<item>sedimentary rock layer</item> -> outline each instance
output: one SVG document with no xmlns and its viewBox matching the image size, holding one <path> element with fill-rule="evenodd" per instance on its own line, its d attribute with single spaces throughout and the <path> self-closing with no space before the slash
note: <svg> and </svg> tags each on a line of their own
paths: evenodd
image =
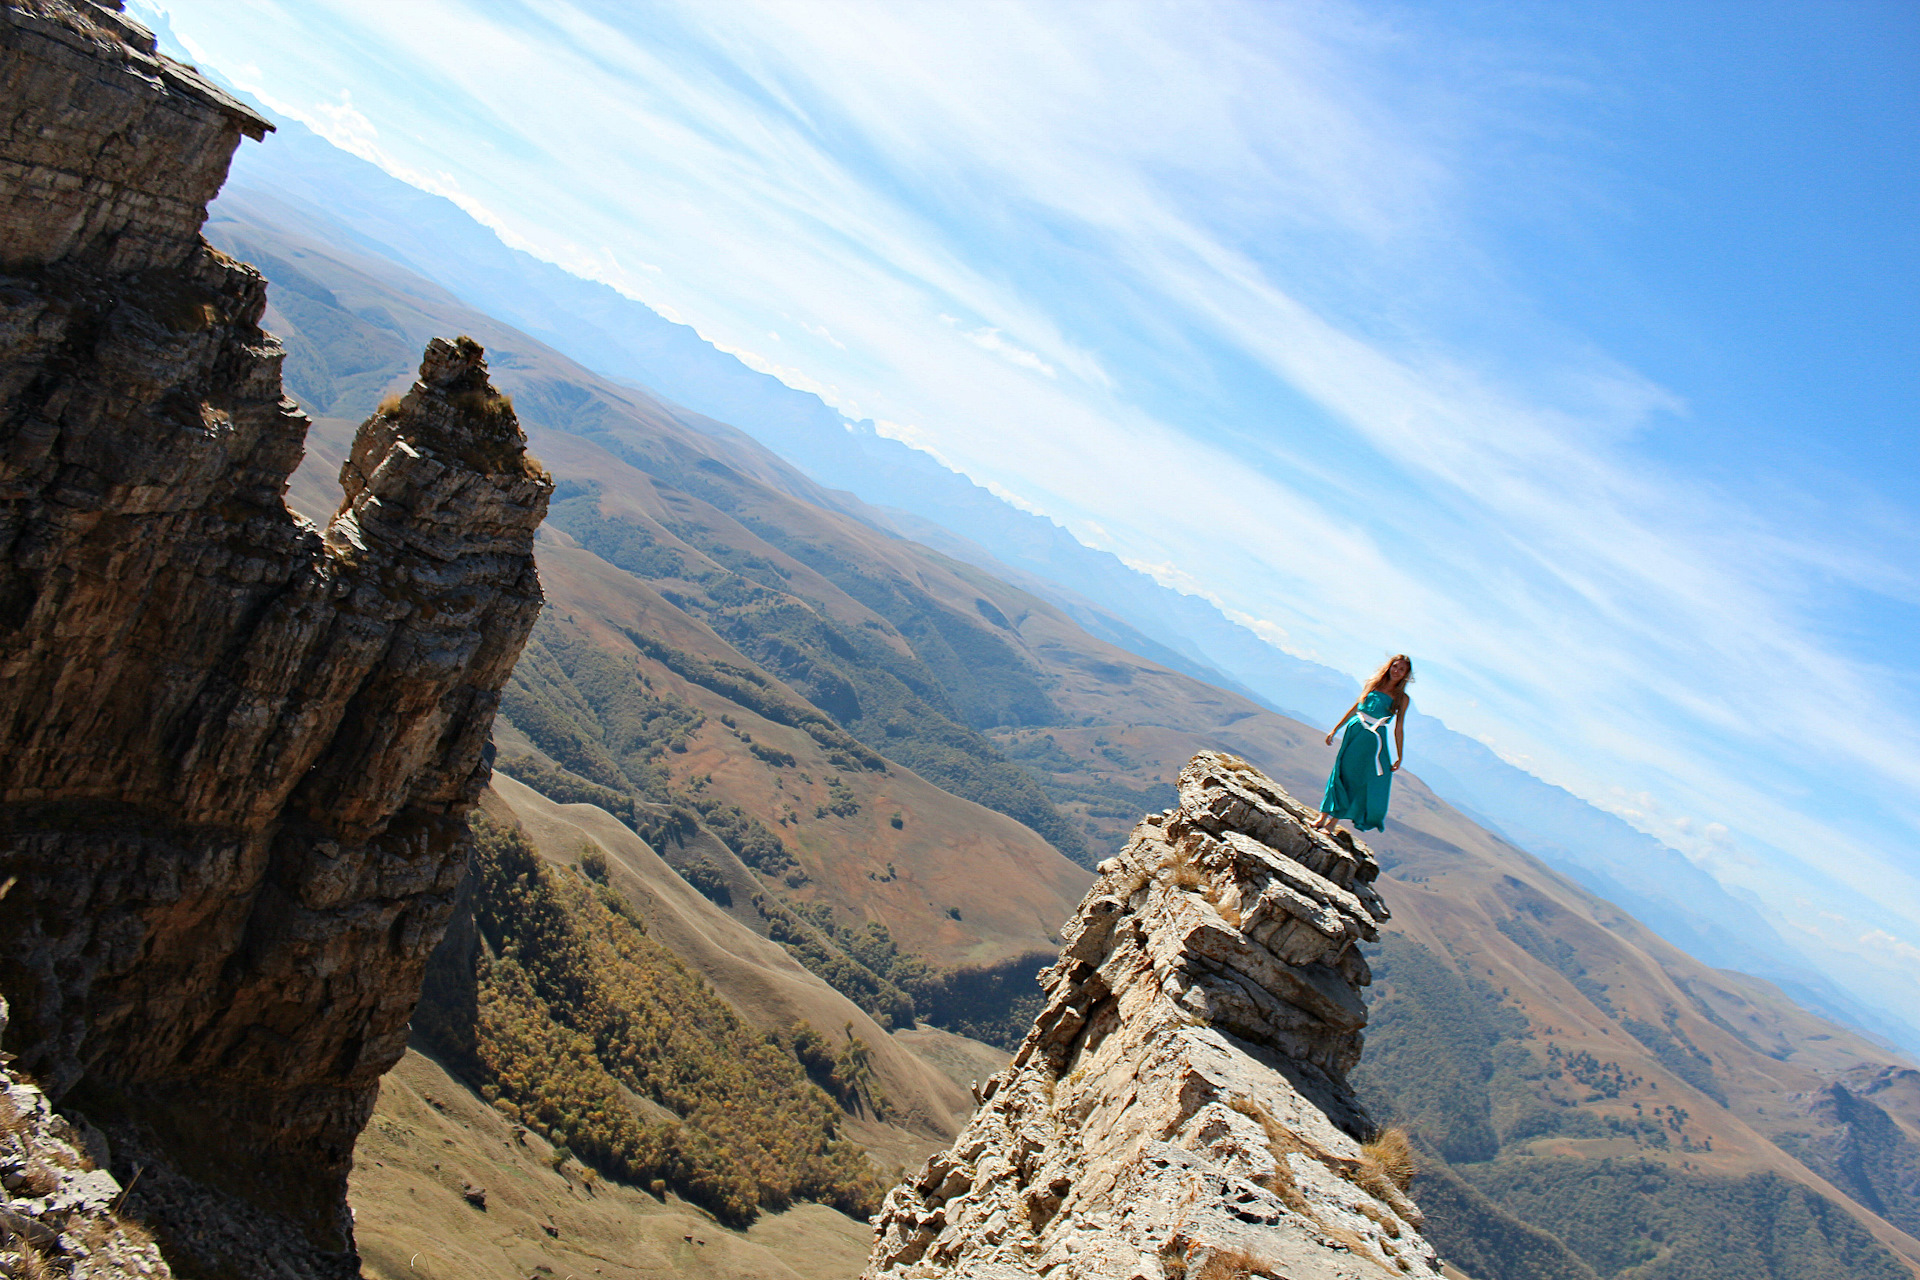
<svg viewBox="0 0 1920 1280">
<path fill-rule="evenodd" d="M 280 347 L 259 328 L 267 288 L 259 273 L 208 248 L 197 231 L 237 142 L 266 124 L 154 50 L 150 36 L 110 8 L 43 0 L 0 5 L 0 623 L 0 988 L 14 1003 L 6 1044 L 55 1100 L 101 1125 L 131 1198 L 194 1275 L 356 1275 L 344 1179 L 379 1076 L 401 1053 L 424 962 L 443 929 L 468 854 L 465 814 L 489 776 L 484 754 L 498 695 L 541 604 L 530 545 L 551 488 L 473 342 L 433 342 L 412 391 L 365 424 L 342 476 L 348 500 L 324 532 L 290 515 L 282 499 L 308 424 L 279 386 Z"/>
<path fill-rule="evenodd" d="M 1180 774 L 1178 808 L 1144 819 L 1121 854 L 1107 862 L 1067 930 L 1061 960 L 1042 976 L 1050 999 L 1010 1066 L 983 1086 L 979 1111 L 955 1144 L 890 1194 L 876 1222 L 878 1239 L 865 1277 L 1086 1280 L 1282 1276 L 1294 1280 L 1441 1274 L 1399 1170 L 1361 1145 L 1372 1128 L 1345 1081 L 1361 1052 L 1367 967 L 1357 948 L 1389 914 L 1371 885 L 1378 868 L 1364 844 L 1311 831 L 1302 808 L 1256 769 L 1230 756 L 1202 752 Z"/>
</svg>

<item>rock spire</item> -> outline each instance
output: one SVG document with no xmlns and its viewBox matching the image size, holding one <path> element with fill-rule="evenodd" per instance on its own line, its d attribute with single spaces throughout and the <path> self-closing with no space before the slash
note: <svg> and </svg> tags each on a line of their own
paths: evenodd
<svg viewBox="0 0 1920 1280">
<path fill-rule="evenodd" d="M 5 1045 L 62 1109 L 89 1121 L 123 1183 L 139 1168 L 127 1205 L 157 1228 L 170 1257 L 193 1275 L 357 1276 L 345 1187 L 354 1140 L 369 1115 L 379 1076 L 402 1054 L 424 963 L 444 929 L 470 848 L 465 816 L 489 777 L 486 746 L 498 696 L 542 603 L 530 549 L 552 488 L 472 341 L 433 341 L 412 390 L 364 424 L 342 475 L 347 500 L 324 531 L 290 514 L 282 499 L 308 424 L 280 387 L 281 347 L 261 329 L 266 281 L 207 246 L 197 233 L 238 141 L 269 126 L 153 47 L 152 36 L 109 5 L 62 0 L 0 2 L 0 757 L 0 989 L 13 1006 Z"/>
<path fill-rule="evenodd" d="M 1344 835 L 1335 841 L 1306 827 L 1307 811 L 1255 768 L 1227 754 L 1201 752 L 1180 773 L 1177 808 L 1145 818 L 1122 853 L 1107 861 L 1067 930 L 1060 960 L 1042 975 L 1048 1003 L 1010 1065 L 981 1088 L 979 1109 L 956 1143 L 887 1197 L 866 1280 L 1017 1280 L 1162 1280 L 1256 1276 L 1335 1280 L 1442 1274 L 1404 1185 L 1408 1173 L 1392 1143 L 1362 1147 L 1373 1129 L 1345 1080 L 1359 1058 L 1366 1013 L 1358 990 L 1371 979 L 1358 947 L 1389 914 L 1371 884 L 1379 869 L 1367 847 Z"/>
</svg>

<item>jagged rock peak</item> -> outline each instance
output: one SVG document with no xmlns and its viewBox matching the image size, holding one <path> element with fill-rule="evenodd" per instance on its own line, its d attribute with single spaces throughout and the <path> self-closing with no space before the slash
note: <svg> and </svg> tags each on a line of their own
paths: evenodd
<svg viewBox="0 0 1920 1280">
<path fill-rule="evenodd" d="M 260 329 L 267 287 L 259 273 L 210 249 L 197 232 L 239 139 L 265 123 L 152 51 L 152 38 L 112 8 L 61 0 L 0 0 L 0 886 L 0 989 L 13 1006 L 5 1044 L 60 1109 L 96 1124 L 130 1212 L 155 1225 L 171 1260 L 193 1275 L 357 1276 L 345 1180 L 381 1074 L 403 1053 L 425 962 L 444 931 L 471 846 L 465 816 L 490 777 L 486 748 L 499 695 L 542 604 L 531 546 L 552 488 L 471 340 L 433 342 L 413 390 L 362 426 L 346 468 L 347 499 L 324 532 L 291 514 L 283 500 L 308 424 L 281 388 L 279 343 Z"/>
<path fill-rule="evenodd" d="M 1404 1185 L 1408 1171 L 1393 1143 L 1363 1147 L 1373 1128 L 1345 1081 L 1360 1052 L 1366 1012 L 1357 990 L 1371 980 L 1358 946 L 1389 913 L 1371 884 L 1379 869 L 1369 849 L 1346 834 L 1331 839 L 1305 825 L 1309 812 L 1258 770 L 1229 754 L 1200 752 L 1179 775 L 1179 807 L 1145 818 L 1120 854 L 1107 861 L 1066 931 L 1061 959 L 1041 976 L 1049 1000 L 1009 1066 L 979 1089 L 980 1107 L 955 1144 L 887 1196 L 865 1280 L 1004 1280 L 1043 1275 L 1052 1280 L 1228 1280 L 1239 1275 L 1334 1280 L 1442 1274 Z"/>
<path fill-rule="evenodd" d="M 517 473 L 531 477 L 541 473 L 525 453 L 526 442 L 510 400 L 490 386 L 483 347 L 466 335 L 453 340 L 434 338 L 426 348 L 418 379 L 403 398 L 383 404 L 362 434 L 340 477 L 349 507 L 371 479 L 374 462 L 386 458 L 395 439 L 405 439 L 411 448 L 462 463 L 475 473 Z"/>
</svg>

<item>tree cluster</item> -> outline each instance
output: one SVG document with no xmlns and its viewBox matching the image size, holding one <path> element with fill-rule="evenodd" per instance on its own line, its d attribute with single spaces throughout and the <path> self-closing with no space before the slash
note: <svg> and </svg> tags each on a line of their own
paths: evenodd
<svg viewBox="0 0 1920 1280">
<path fill-rule="evenodd" d="M 682 963 L 614 907 L 616 892 L 546 866 L 518 831 L 482 820 L 475 823 L 478 850 L 472 870 L 474 913 L 482 944 L 476 962 L 477 1016 L 472 1065 L 501 1110 L 544 1133 L 605 1174 L 646 1187 L 656 1180 L 736 1226 L 795 1200 L 815 1200 L 863 1217 L 875 1208 L 881 1188 L 862 1150 L 839 1134 L 840 1109 L 808 1076 L 817 1066 L 800 1058 L 791 1040 L 754 1031 Z M 877 1096 L 851 1044 L 829 1080 L 870 1102 Z M 678 1117 L 677 1123 L 647 1121 L 635 1099 L 649 1099 Z"/>
</svg>

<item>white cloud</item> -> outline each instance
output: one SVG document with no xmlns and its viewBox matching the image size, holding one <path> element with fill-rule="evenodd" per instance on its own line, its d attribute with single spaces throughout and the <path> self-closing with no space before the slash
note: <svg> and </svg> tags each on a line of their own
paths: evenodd
<svg viewBox="0 0 1920 1280">
<path fill-rule="evenodd" d="M 378 164 L 382 155 L 378 144 L 378 130 L 368 118 L 353 105 L 350 90 L 342 87 L 338 102 L 322 102 L 314 105 L 309 121 L 309 127 L 338 148 Z"/>
<path fill-rule="evenodd" d="M 1225 612 L 1229 619 L 1250 630 L 1274 647 L 1285 652 L 1291 652 L 1289 635 L 1285 628 L 1274 622 L 1235 609 L 1226 609 Z"/>
<path fill-rule="evenodd" d="M 1858 940 L 1861 946 L 1877 951 L 1883 951 L 1909 963 L 1920 965 L 1920 946 L 1916 946 L 1877 928 L 1862 934 Z"/>
<path fill-rule="evenodd" d="M 991 327 L 983 327 L 973 330 L 962 330 L 962 336 L 982 349 L 1000 356 L 1013 365 L 1040 373 L 1049 378 L 1058 377 L 1055 368 L 1044 361 L 1034 352 L 1020 347 L 1006 340 L 998 329 Z"/>
<path fill-rule="evenodd" d="M 801 326 L 805 332 L 828 343 L 837 349 L 843 351 L 847 349 L 845 344 L 836 339 L 828 329 L 824 326 L 812 324 L 802 321 Z"/>
</svg>

